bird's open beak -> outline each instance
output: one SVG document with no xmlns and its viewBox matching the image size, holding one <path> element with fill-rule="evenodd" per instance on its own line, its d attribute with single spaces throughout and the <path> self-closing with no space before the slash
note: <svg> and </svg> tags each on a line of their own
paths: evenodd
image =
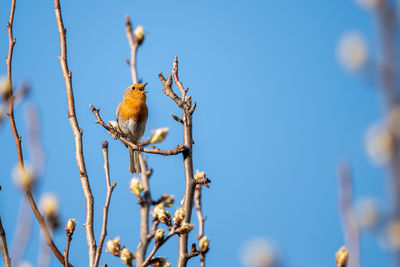
<svg viewBox="0 0 400 267">
<path fill-rule="evenodd" d="M 143 86 L 144 89 L 148 83 L 147 81 Z"/>
</svg>

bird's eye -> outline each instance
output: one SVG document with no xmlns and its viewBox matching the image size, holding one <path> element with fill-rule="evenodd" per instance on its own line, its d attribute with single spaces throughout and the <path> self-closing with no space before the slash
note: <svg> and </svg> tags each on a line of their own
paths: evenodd
<svg viewBox="0 0 400 267">
<path fill-rule="evenodd" d="M 133 87 L 130 89 L 134 90 L 135 88 L 135 86 L 131 86 Z"/>
</svg>

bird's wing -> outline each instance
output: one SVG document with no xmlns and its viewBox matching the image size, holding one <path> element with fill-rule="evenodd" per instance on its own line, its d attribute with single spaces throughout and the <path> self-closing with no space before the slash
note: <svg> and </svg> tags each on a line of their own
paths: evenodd
<svg viewBox="0 0 400 267">
<path fill-rule="evenodd" d="M 120 102 L 117 107 L 115 115 L 116 116 L 117 122 L 118 122 L 120 114 L 120 108 L 121 102 Z"/>
</svg>

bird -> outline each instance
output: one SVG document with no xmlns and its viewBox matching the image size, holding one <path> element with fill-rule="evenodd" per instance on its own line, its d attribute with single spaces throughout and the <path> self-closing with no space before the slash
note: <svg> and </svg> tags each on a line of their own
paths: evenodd
<svg viewBox="0 0 400 267">
<path fill-rule="evenodd" d="M 124 90 L 123 96 L 121 101 L 118 105 L 116 111 L 117 124 L 120 130 L 125 136 L 128 139 L 135 144 L 140 146 L 140 140 L 145 132 L 148 115 L 148 109 L 146 103 L 146 91 L 144 90 L 147 84 L 136 83 L 129 86 Z M 136 173 L 141 173 L 141 169 L 139 157 L 140 152 L 136 151 L 129 147 L 129 169 L 131 174 Z"/>
</svg>

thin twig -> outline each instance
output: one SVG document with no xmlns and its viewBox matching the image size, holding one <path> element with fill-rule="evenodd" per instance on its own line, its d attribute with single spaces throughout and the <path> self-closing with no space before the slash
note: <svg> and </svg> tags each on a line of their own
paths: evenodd
<svg viewBox="0 0 400 267">
<path fill-rule="evenodd" d="M 2 224 L 1 217 L 0 218 L 0 235 L 2 247 L 3 257 L 4 257 L 5 267 L 11 267 L 11 260 L 9 256 L 7 244 L 6 238 L 6 234 Z"/>
<path fill-rule="evenodd" d="M 200 240 L 204 235 L 204 226 L 206 218 L 202 216 L 202 203 L 201 199 L 202 195 L 202 188 L 201 186 L 197 186 L 195 192 L 195 196 L 196 212 L 199 224 L 199 232 L 197 236 L 197 238 L 200 242 Z M 200 265 L 201 267 L 205 267 L 205 253 L 201 253 L 200 256 Z"/>
<path fill-rule="evenodd" d="M 349 266 L 356 267 L 360 267 L 359 250 L 359 231 L 354 210 L 352 201 L 353 189 L 350 166 L 346 163 L 339 166 L 338 174 L 339 184 L 339 198 L 340 212 L 343 230 L 345 237 L 346 244 L 348 245 L 350 254 L 349 260 L 350 260 Z"/>
<path fill-rule="evenodd" d="M 157 243 L 154 245 L 152 250 L 149 255 L 146 259 L 141 265 L 136 265 L 139 266 L 144 267 L 149 265 L 153 257 L 160 247 L 164 244 L 173 236 L 178 233 L 177 228 L 178 227 L 174 226 L 166 237 L 161 242 Z"/>
<path fill-rule="evenodd" d="M 199 232 L 197 236 L 198 239 L 200 239 L 203 237 L 204 233 L 204 225 L 205 219 L 202 214 L 202 208 L 201 195 L 202 197 L 201 186 L 200 188 L 196 188 L 195 192 L 195 196 L 196 212 L 199 224 Z"/>
<path fill-rule="evenodd" d="M 129 15 L 126 15 L 126 31 L 129 44 L 131 53 L 131 58 L 129 62 L 131 71 L 132 80 L 133 84 L 137 84 L 138 82 L 136 64 L 136 55 L 138 47 L 139 46 L 137 42 L 135 42 L 135 39 L 133 35 L 132 26 Z"/>
<path fill-rule="evenodd" d="M 58 28 L 60 39 L 60 44 L 61 54 L 59 58 L 65 83 L 68 106 L 68 118 L 74 135 L 75 143 L 75 154 L 79 171 L 82 186 L 86 202 L 86 221 L 84 225 L 85 227 L 88 246 L 89 262 L 89 266 L 93 266 L 96 252 L 96 243 L 93 228 L 93 218 L 94 214 L 93 203 L 94 202 L 85 165 L 82 142 L 82 131 L 79 127 L 76 115 L 72 84 L 72 74 L 68 67 L 67 56 L 66 30 L 63 23 L 60 2 L 60 0 L 54 0 L 55 11 Z"/>
<path fill-rule="evenodd" d="M 91 105 L 89 106 L 96 117 L 97 119 L 98 120 L 94 122 L 98 124 L 99 124 L 105 128 L 111 136 L 122 141 L 125 145 L 134 149 L 134 150 L 152 154 L 157 154 L 166 156 L 171 155 L 176 155 L 181 153 L 185 151 L 185 147 L 181 144 L 170 150 L 166 150 L 154 149 L 143 148 L 143 146 L 139 146 L 133 143 L 126 138 L 120 133 L 112 127 L 109 126 L 105 124 L 105 123 L 102 119 L 99 113 L 99 109 L 97 109 Z"/>
<path fill-rule="evenodd" d="M 9 44 L 8 55 L 6 59 L 7 69 L 7 79 L 11 86 L 12 84 L 12 65 L 13 49 L 16 41 L 13 37 L 13 24 L 15 9 L 16 4 L 16 0 L 12 0 L 11 3 L 11 7 L 9 20 L 7 23 L 8 34 L 9 40 Z"/>
<path fill-rule="evenodd" d="M 67 233 L 66 236 L 66 249 L 64 251 L 64 260 L 65 258 L 64 265 L 66 267 L 68 267 L 68 260 L 70 245 L 72 239 L 72 235 Z"/>
<path fill-rule="evenodd" d="M 202 187 L 198 187 L 200 188 L 196 188 L 195 195 L 196 211 L 198 219 L 199 225 L 199 232 L 197 236 L 198 240 L 200 241 L 200 240 L 204 235 L 204 224 L 206 219 L 202 214 L 201 192 Z M 201 253 L 200 256 L 200 265 L 201 267 L 205 267 L 205 253 Z"/>
<path fill-rule="evenodd" d="M 164 87 L 163 92 L 171 98 L 182 110 L 183 139 L 186 150 L 182 153 L 183 155 L 185 178 L 185 190 L 184 199 L 182 207 L 185 213 L 184 223 L 190 223 L 194 199 L 194 193 L 196 184 L 194 180 L 193 170 L 192 147 L 193 143 L 194 143 L 192 135 L 192 115 L 194 111 L 194 106 L 191 101 L 191 97 L 186 95 L 186 91 L 183 87 L 178 76 L 178 60 L 176 56 L 173 63 L 172 73 L 174 77 L 175 83 L 181 91 L 181 99 L 172 91 L 172 79 L 170 74 L 166 80 L 160 72 L 159 78 Z M 188 249 L 188 234 L 181 234 L 179 238 L 179 250 L 177 267 L 185 267 L 189 258 Z"/>
<path fill-rule="evenodd" d="M 107 225 L 108 215 L 109 205 L 111 198 L 112 193 L 116 185 L 116 184 L 115 180 L 111 186 L 110 179 L 109 169 L 108 148 L 108 143 L 107 141 L 103 141 L 102 145 L 102 149 L 104 158 L 104 165 L 106 180 L 107 190 L 107 194 L 105 204 L 103 207 L 103 222 L 101 234 L 98 245 L 95 258 L 94 266 L 97 267 L 99 263 L 100 258 L 104 241 L 107 234 Z"/>
</svg>

